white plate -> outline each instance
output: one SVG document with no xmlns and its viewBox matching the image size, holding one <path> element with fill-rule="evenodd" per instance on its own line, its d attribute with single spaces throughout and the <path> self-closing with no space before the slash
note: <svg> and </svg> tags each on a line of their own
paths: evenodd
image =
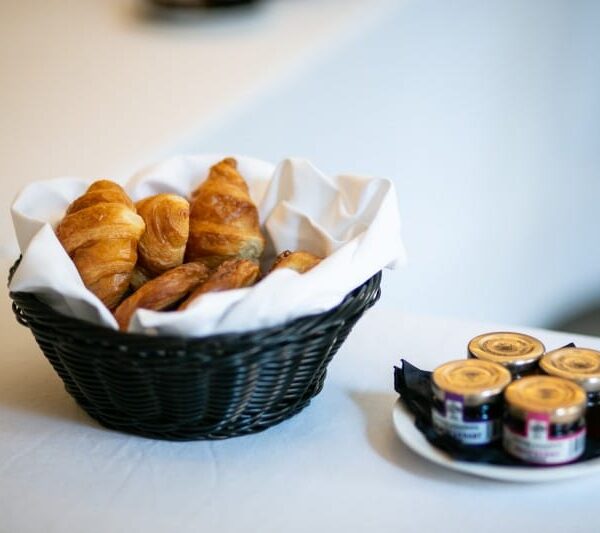
<svg viewBox="0 0 600 533">
<path fill-rule="evenodd" d="M 554 481 L 573 478 L 600 472 L 600 458 L 594 459 L 579 463 L 555 467 L 521 467 L 501 466 L 466 462 L 453 459 L 444 452 L 430 444 L 414 424 L 414 416 L 399 399 L 393 408 L 393 421 L 396 432 L 402 441 L 412 450 L 419 455 L 441 466 L 457 471 L 485 478 L 505 481 L 530 483 Z"/>
</svg>

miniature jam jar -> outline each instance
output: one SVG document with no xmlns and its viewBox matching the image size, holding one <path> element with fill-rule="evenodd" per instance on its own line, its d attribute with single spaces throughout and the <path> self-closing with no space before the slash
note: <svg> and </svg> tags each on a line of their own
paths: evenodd
<svg viewBox="0 0 600 533">
<path fill-rule="evenodd" d="M 510 332 L 494 332 L 480 335 L 472 339 L 468 344 L 468 353 L 469 357 L 501 364 L 510 371 L 514 380 L 536 372 L 538 361 L 546 351 L 542 342 L 535 338 L 525 334 Z"/>
<path fill-rule="evenodd" d="M 582 348 L 570 347 L 555 350 L 547 353 L 540 361 L 540 367 L 546 374 L 564 378 L 575 382 L 585 390 L 587 397 L 586 422 L 588 434 L 594 437 L 600 437 L 600 352 L 595 350 Z"/>
<path fill-rule="evenodd" d="M 433 425 L 438 432 L 448 434 L 465 445 L 484 445 L 500 437 L 503 409 L 502 392 L 511 381 L 511 373 L 501 365 L 475 359 L 469 359 L 448 362 L 433 370 L 432 379 L 433 402 L 431 411 Z"/>
<path fill-rule="evenodd" d="M 551 376 L 529 376 L 513 382 L 505 390 L 505 415 L 503 429 L 503 446 L 508 453 L 528 463 L 540 465 L 557 465 L 571 462 L 578 458 L 585 449 L 586 426 L 584 416 L 586 404 L 586 395 L 584 390 L 575 382 Z"/>
</svg>

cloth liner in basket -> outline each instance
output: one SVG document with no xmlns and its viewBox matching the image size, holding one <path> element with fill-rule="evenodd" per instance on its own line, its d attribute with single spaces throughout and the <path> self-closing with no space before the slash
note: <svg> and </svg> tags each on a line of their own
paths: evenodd
<svg viewBox="0 0 600 533">
<path fill-rule="evenodd" d="M 345 176 L 330 179 L 304 160 L 285 160 L 275 169 L 267 163 L 237 156 L 241 174 L 247 179 L 253 198 L 257 201 L 268 242 L 267 261 L 282 249 L 303 249 L 328 257 L 312 271 L 302 275 L 287 270 L 267 277 L 254 287 L 204 296 L 198 305 L 178 314 L 139 310 L 128 333 L 117 332 L 113 317 L 83 285 L 75 268 L 53 234 L 53 226 L 60 220 L 68 204 L 83 192 L 91 180 L 61 179 L 29 185 L 17 198 L 13 206 L 13 216 L 22 254 L 21 264 L 13 270 L 10 288 L 18 320 L 30 327 L 40 347 L 65 384 L 66 389 L 90 415 L 108 427 L 151 437 L 177 440 L 222 438 L 260 431 L 299 412 L 322 388 L 327 365 L 357 320 L 379 297 L 380 269 L 404 261 L 394 187 L 388 180 Z M 125 186 L 134 200 L 160 192 L 173 192 L 187 196 L 208 173 L 208 168 L 224 156 L 181 156 L 157 165 L 137 175 Z"/>
</svg>

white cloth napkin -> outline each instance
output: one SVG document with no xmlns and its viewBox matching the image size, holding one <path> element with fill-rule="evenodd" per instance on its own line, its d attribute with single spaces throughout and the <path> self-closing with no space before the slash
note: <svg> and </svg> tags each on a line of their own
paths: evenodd
<svg viewBox="0 0 600 533">
<path fill-rule="evenodd" d="M 287 269 L 277 270 L 252 287 L 204 295 L 183 312 L 158 312 L 140 309 L 135 314 L 128 329 L 133 332 L 193 336 L 246 331 L 279 324 L 298 317 L 322 312 L 336 306 L 346 295 L 384 267 L 392 268 L 403 263 L 405 256 L 400 233 L 400 220 L 393 183 L 388 179 L 351 176 L 327 177 L 306 160 L 293 158 L 285 160 L 275 167 L 271 163 L 236 155 L 240 172 L 248 183 L 252 198 L 259 207 L 260 218 L 267 240 L 266 265 L 283 250 L 305 250 L 325 258 L 319 265 L 302 275 Z M 13 222 L 23 259 L 10 284 L 10 290 L 32 292 L 62 313 L 116 329 L 117 323 L 110 312 L 93 293 L 86 289 L 74 265 L 55 236 L 53 229 L 63 216 L 68 205 L 85 191 L 92 180 L 76 178 L 61 178 L 29 184 L 16 198 L 12 207 Z M 210 166 L 222 159 L 223 155 L 177 156 L 134 175 L 124 186 L 134 201 L 159 192 L 173 192 L 186 197 L 207 177 Z"/>
</svg>

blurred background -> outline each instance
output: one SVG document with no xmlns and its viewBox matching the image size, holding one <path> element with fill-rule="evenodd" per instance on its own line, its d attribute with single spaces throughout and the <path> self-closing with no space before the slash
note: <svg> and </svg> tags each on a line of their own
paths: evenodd
<svg viewBox="0 0 600 533">
<path fill-rule="evenodd" d="M 122 178 L 135 169 L 169 155 L 186 152 L 222 152 L 246 154 L 276 162 L 289 155 L 306 157 L 326 172 L 387 176 L 396 182 L 409 264 L 385 276 L 381 304 L 413 313 L 518 325 L 539 326 L 600 335 L 600 244 L 597 215 L 600 188 L 600 2 L 589 0 L 456 0 L 264 0 L 225 7 L 170 8 L 145 0 L 5 0 L 0 3 L 0 255 L 12 259 L 18 254 L 9 217 L 11 199 L 27 182 L 62 175 Z"/>
</svg>

